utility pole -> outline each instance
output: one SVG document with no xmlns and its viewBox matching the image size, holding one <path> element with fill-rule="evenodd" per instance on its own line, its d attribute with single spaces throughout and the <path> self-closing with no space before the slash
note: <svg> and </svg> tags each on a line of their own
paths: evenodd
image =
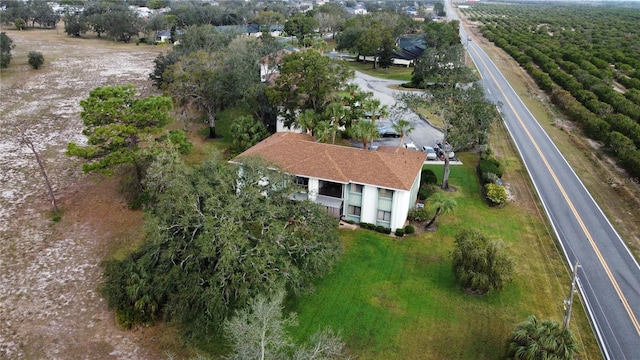
<svg viewBox="0 0 640 360">
<path fill-rule="evenodd" d="M 572 307 L 573 300 L 573 296 L 576 289 L 577 273 L 578 269 L 580 266 L 578 261 L 576 260 L 575 264 L 573 268 L 573 273 L 571 286 L 568 299 L 564 300 L 564 305 L 565 313 L 564 320 L 563 329 L 566 329 L 569 325 Z"/>
</svg>

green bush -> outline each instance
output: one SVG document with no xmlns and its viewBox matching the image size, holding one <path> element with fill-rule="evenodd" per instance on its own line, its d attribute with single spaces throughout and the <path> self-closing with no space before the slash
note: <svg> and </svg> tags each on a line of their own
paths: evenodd
<svg viewBox="0 0 640 360">
<path fill-rule="evenodd" d="M 423 169 L 421 173 L 421 185 L 428 184 L 437 184 L 437 177 L 435 173 L 430 169 Z"/>
<path fill-rule="evenodd" d="M 503 174 L 500 162 L 493 157 L 486 159 L 481 159 L 478 166 L 478 171 L 480 174 L 491 173 L 495 174 L 499 178 L 501 178 Z"/>
<path fill-rule="evenodd" d="M 168 134 L 168 138 L 170 141 L 177 149 L 181 154 L 186 155 L 190 154 L 193 148 L 193 144 L 189 140 L 186 135 L 186 133 L 182 130 L 170 130 Z"/>
<path fill-rule="evenodd" d="M 489 183 L 496 183 L 499 179 L 499 178 L 496 174 L 492 173 L 483 173 L 482 176 L 482 182 L 486 184 Z"/>
<path fill-rule="evenodd" d="M 23 30 L 26 26 L 27 25 L 25 20 L 21 18 L 15 18 L 13 22 L 17 30 Z"/>
<path fill-rule="evenodd" d="M 432 186 L 430 185 L 424 185 L 420 187 L 418 194 L 418 199 L 423 201 L 433 194 L 434 190 Z"/>
<path fill-rule="evenodd" d="M 362 222 L 360 223 L 360 227 L 365 228 L 363 229 L 375 230 L 375 225 L 370 223 Z"/>
<path fill-rule="evenodd" d="M 405 233 L 404 229 L 402 228 L 397 228 L 395 231 L 395 235 L 399 237 L 403 237 Z"/>
<path fill-rule="evenodd" d="M 486 146 L 482 149 L 480 157 L 482 161 L 483 160 L 487 160 L 493 158 L 494 153 L 492 149 L 488 146 Z"/>
<path fill-rule="evenodd" d="M 32 68 L 37 70 L 44 63 L 44 59 L 43 54 L 37 51 L 30 51 L 28 54 L 28 63 Z"/>
<path fill-rule="evenodd" d="M 501 205 L 507 202 L 507 195 L 505 187 L 494 183 L 490 183 L 485 185 L 486 197 L 489 202 L 494 205 Z"/>
<path fill-rule="evenodd" d="M 12 39 L 7 36 L 5 32 L 0 32 L 0 68 L 7 68 L 10 62 L 11 58 L 11 51 L 14 47 Z"/>
<path fill-rule="evenodd" d="M 410 210 L 409 210 L 407 218 L 412 221 L 425 221 L 429 219 L 430 217 L 427 209 L 423 208 L 414 208 Z"/>
<path fill-rule="evenodd" d="M 404 230 L 404 233 L 408 235 L 410 234 L 414 234 L 415 232 L 415 227 L 411 225 L 407 225 Z"/>
</svg>

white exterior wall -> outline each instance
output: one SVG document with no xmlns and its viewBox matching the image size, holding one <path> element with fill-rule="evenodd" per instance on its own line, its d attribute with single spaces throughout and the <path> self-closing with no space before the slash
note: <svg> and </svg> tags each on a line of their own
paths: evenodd
<svg viewBox="0 0 640 360">
<path fill-rule="evenodd" d="M 374 186 L 365 185 L 363 189 L 362 197 L 361 216 L 361 222 L 376 224 L 377 212 L 378 188 Z"/>
<path fill-rule="evenodd" d="M 412 64 L 413 64 L 413 60 L 409 60 L 403 59 L 393 58 L 393 64 L 396 65 L 402 65 L 408 67 Z"/>
<path fill-rule="evenodd" d="M 308 194 L 309 200 L 314 201 L 319 192 L 319 180 L 316 178 L 309 178 L 308 185 Z"/>
<path fill-rule="evenodd" d="M 403 228 L 407 219 L 408 211 L 410 204 L 410 192 L 402 190 L 396 190 L 393 197 L 391 218 L 390 227 L 393 232 L 398 228 Z"/>
<path fill-rule="evenodd" d="M 302 133 L 306 133 L 306 131 L 294 125 L 290 127 L 285 126 L 282 117 L 278 116 L 277 118 L 276 125 L 276 132 L 287 132 Z"/>
</svg>

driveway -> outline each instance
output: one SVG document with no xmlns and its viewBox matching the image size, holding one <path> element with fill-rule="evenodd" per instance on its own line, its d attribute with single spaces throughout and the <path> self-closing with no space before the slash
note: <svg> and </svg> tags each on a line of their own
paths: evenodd
<svg viewBox="0 0 640 360">
<path fill-rule="evenodd" d="M 390 124 L 392 120 L 403 119 L 408 120 L 413 122 L 415 129 L 409 135 L 405 137 L 404 142 L 413 142 L 419 150 L 423 145 L 430 146 L 434 146 L 436 141 L 442 139 L 442 132 L 425 121 L 420 118 L 415 112 L 408 110 L 402 110 L 403 104 L 394 97 L 403 91 L 391 88 L 403 83 L 402 81 L 381 79 L 356 71 L 353 83 L 357 84 L 363 90 L 372 92 L 374 97 L 380 101 L 382 105 L 388 105 L 390 112 L 389 117 L 380 119 L 376 122 L 382 125 Z M 380 138 L 374 141 L 374 145 L 393 146 L 398 146 L 400 142 L 400 138 Z"/>
</svg>

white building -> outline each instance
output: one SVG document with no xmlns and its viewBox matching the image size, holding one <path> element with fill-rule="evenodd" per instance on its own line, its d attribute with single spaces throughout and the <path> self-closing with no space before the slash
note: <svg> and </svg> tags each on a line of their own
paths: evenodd
<svg viewBox="0 0 640 360">
<path fill-rule="evenodd" d="M 289 174 L 295 176 L 295 181 L 303 187 L 303 191 L 292 195 L 294 199 L 303 200 L 307 199 L 323 205 L 332 216 L 345 218 L 359 223 L 364 222 L 387 227 L 393 230 L 404 227 L 407 219 L 408 212 L 415 204 L 420 184 L 420 176 L 425 157 L 424 153 L 405 149 L 400 147 L 378 147 L 376 151 L 350 147 L 319 143 L 309 135 L 290 132 L 283 132 L 274 134 L 236 157 L 232 162 L 241 163 L 243 157 L 256 156 L 276 165 Z"/>
</svg>

